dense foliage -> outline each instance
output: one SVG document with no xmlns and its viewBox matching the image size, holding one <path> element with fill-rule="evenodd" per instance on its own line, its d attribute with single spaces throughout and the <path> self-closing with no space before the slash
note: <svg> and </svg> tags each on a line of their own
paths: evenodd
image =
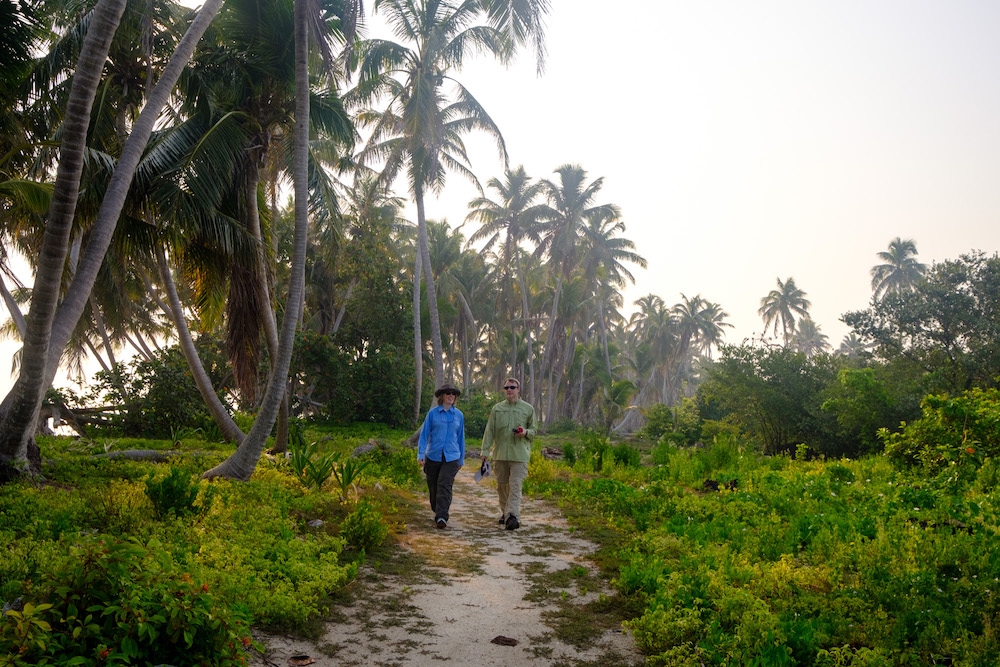
<svg viewBox="0 0 1000 667">
<path fill-rule="evenodd" d="M 658 456 L 659 466 L 636 468 L 603 460 L 602 475 L 595 477 L 596 459 L 578 459 L 574 470 L 591 474 L 566 476 L 538 461 L 533 489 L 559 495 L 579 523 L 605 542 L 604 558 L 615 568 L 619 593 L 639 603 L 642 613 L 626 624 L 653 665 L 929 665 L 933 664 L 992 665 L 1000 648 L 993 624 L 1000 613 L 1000 559 L 995 548 L 1000 507 L 997 467 L 985 456 L 958 481 L 947 467 L 939 476 L 929 477 L 922 470 L 895 468 L 885 456 L 827 462 L 803 457 L 763 457 L 733 442 L 719 441 L 704 450 L 669 447 Z"/>
<path fill-rule="evenodd" d="M 379 446 L 354 458 L 350 453 L 369 441 L 389 435 L 399 442 L 408 434 L 380 428 L 343 429 L 322 439 L 316 431 L 307 431 L 305 438 L 322 440 L 323 453 L 364 466 L 364 477 L 351 480 L 352 493 L 345 497 L 333 482 L 316 490 L 301 482 L 287 461 L 262 462 L 250 483 L 198 481 L 197 473 L 221 459 L 222 453 L 187 454 L 169 466 L 93 455 L 140 444 L 133 441 L 94 443 L 52 437 L 41 444 L 50 462 L 45 484 L 17 483 L 0 487 L 0 546 L 8 556 L 0 565 L 0 599 L 16 609 L 0 617 L 0 665 L 68 664 L 201 665 L 245 664 L 245 651 L 250 645 L 249 624 L 302 630 L 329 606 L 330 597 L 354 578 L 362 551 L 377 548 L 389 533 L 385 515 L 392 514 L 392 489 L 413 484 L 420 476 L 412 450 Z M 207 444 L 200 440 L 142 442 L 141 447 L 200 450 Z M 365 497 L 355 505 L 358 491 Z"/>
</svg>

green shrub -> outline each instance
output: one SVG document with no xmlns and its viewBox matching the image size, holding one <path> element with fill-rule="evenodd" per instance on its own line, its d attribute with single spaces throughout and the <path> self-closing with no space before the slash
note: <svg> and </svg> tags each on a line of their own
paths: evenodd
<svg viewBox="0 0 1000 667">
<path fill-rule="evenodd" d="M 573 467 L 577 460 L 577 455 L 575 447 L 572 442 L 566 442 L 562 448 L 562 454 L 563 460 L 569 467 Z"/>
<path fill-rule="evenodd" d="M 360 550 L 368 551 L 382 544 L 388 535 L 389 530 L 380 512 L 370 503 L 366 500 L 361 500 L 352 512 L 345 519 L 341 526 L 341 534 L 348 544 Z"/>
<path fill-rule="evenodd" d="M 674 417 L 672 409 L 664 403 L 658 403 L 645 410 L 646 422 L 640 430 L 637 435 L 642 438 L 657 441 L 663 434 L 674 431 Z"/>
<path fill-rule="evenodd" d="M 49 566 L 41 582 L 26 593 L 24 610 L 19 614 L 8 614 L 0 620 L 0 655 L 16 656 L 13 665 L 132 664 L 170 664 L 179 667 L 207 665 L 245 665 L 244 648 L 250 645 L 249 620 L 245 612 L 218 604 L 207 585 L 196 582 L 159 542 L 144 544 L 107 538 L 86 538 Z"/>
<path fill-rule="evenodd" d="M 461 396 L 457 405 L 464 415 L 465 434 L 467 438 L 479 438 L 483 436 L 491 409 L 501 399 L 495 396 L 491 396 L 478 389 L 474 389 Z"/>
<path fill-rule="evenodd" d="M 572 433 L 578 430 L 579 426 L 573 419 L 567 417 L 555 421 L 547 427 L 546 432 L 553 435 L 560 434 Z"/>
<path fill-rule="evenodd" d="M 180 516 L 193 512 L 200 485 L 190 474 L 177 467 L 172 466 L 167 477 L 157 478 L 153 472 L 149 473 L 146 482 L 146 493 L 158 518 L 162 518 L 170 514 Z"/>
<path fill-rule="evenodd" d="M 199 429 L 211 421 L 203 400 L 195 384 L 185 359 L 179 348 L 175 346 L 155 353 L 152 359 L 135 359 L 127 365 L 119 364 L 114 369 L 118 376 L 103 371 L 96 374 L 92 394 L 84 399 L 90 403 L 124 405 L 123 409 L 110 414 L 109 419 L 111 432 L 123 435 L 168 438 L 180 429 Z M 216 342 L 209 340 L 199 340 L 199 351 L 207 369 L 216 374 L 212 378 L 214 386 L 221 387 L 224 379 L 219 373 L 227 367 Z M 125 387 L 124 395 L 119 383 Z"/>
<path fill-rule="evenodd" d="M 901 433 L 891 433 L 885 429 L 879 430 L 879 437 L 885 442 L 885 454 L 899 463 L 922 466 L 926 471 L 936 472 L 953 465 L 973 471 L 977 468 L 985 457 L 1000 457 L 1000 389 L 974 389 L 953 398 L 943 395 L 927 395 L 922 402 L 922 417 L 905 426 Z"/>
<path fill-rule="evenodd" d="M 606 436 L 596 431 L 588 429 L 582 433 L 583 449 L 585 456 L 589 461 L 594 472 L 601 472 L 604 464 L 605 456 L 611 448 L 610 442 Z"/>
<path fill-rule="evenodd" d="M 638 449 L 626 443 L 620 443 L 612 448 L 612 454 L 614 462 L 622 467 L 631 468 L 638 468 L 641 464 L 641 455 Z"/>
</svg>

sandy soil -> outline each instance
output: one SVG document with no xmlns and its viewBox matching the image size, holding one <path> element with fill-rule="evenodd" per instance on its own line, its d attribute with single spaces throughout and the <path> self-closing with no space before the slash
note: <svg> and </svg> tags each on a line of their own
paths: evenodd
<svg viewBox="0 0 1000 667">
<path fill-rule="evenodd" d="M 437 530 L 425 498 L 423 519 L 412 520 L 400 537 L 401 549 L 395 571 L 376 562 L 365 566 L 354 585 L 351 604 L 337 608 L 317 642 L 278 636 L 258 635 L 268 650 L 251 664 L 258 667 L 298 664 L 332 665 L 427 666 L 447 661 L 454 665 L 537 666 L 642 664 L 642 660 L 616 622 L 595 622 L 594 601 L 606 591 L 587 558 L 595 547 L 575 535 L 558 509 L 550 503 L 524 498 L 520 530 L 506 531 L 498 523 L 495 483 L 489 478 L 478 484 L 473 481 L 474 469 L 470 464 L 456 478 L 455 494 L 448 529 Z"/>
</svg>

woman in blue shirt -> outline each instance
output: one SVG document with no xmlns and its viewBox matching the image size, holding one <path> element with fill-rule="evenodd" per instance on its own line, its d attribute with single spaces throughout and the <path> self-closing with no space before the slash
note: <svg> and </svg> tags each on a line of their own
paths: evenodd
<svg viewBox="0 0 1000 667">
<path fill-rule="evenodd" d="M 435 514 L 435 522 L 438 529 L 446 528 L 453 495 L 453 483 L 458 472 L 464 464 L 465 453 L 464 414 L 454 406 L 461 391 L 446 383 L 434 392 L 438 404 L 429 410 L 421 429 L 418 447 L 418 462 L 426 474 L 431 509 Z"/>
</svg>

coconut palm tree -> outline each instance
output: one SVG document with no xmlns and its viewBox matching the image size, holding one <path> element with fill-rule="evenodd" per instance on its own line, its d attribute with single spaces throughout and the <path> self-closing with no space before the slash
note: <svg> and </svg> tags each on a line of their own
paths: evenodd
<svg viewBox="0 0 1000 667">
<path fill-rule="evenodd" d="M 309 20 L 311 15 L 306 0 L 294 0 L 295 82 L 295 117 L 293 171 L 295 219 L 294 246 L 288 296 L 276 356 L 258 415 L 250 431 L 230 457 L 204 474 L 205 478 L 225 477 L 245 480 L 249 479 L 262 453 L 286 393 L 287 382 L 298 318 L 304 297 L 304 280 L 307 249 L 310 105 L 309 59 Z"/>
<path fill-rule="evenodd" d="M 854 331 L 849 334 L 845 335 L 838 348 L 837 353 L 852 359 L 860 357 L 869 347 Z"/>
<path fill-rule="evenodd" d="M 603 177 L 587 183 L 587 172 L 577 165 L 566 164 L 555 169 L 559 181 L 543 180 L 543 186 L 548 201 L 544 222 L 540 230 L 541 240 L 535 250 L 535 255 L 547 258 L 554 278 L 554 289 L 549 320 L 549 329 L 543 354 L 541 374 L 549 376 L 549 403 L 554 399 L 555 388 L 552 384 L 553 364 L 551 360 L 553 349 L 564 326 L 558 319 L 563 283 L 570 278 L 579 261 L 582 249 L 579 241 L 590 219 L 617 220 L 621 212 L 614 204 L 598 204 L 594 201 L 603 185 Z"/>
<path fill-rule="evenodd" d="M 605 215 L 595 215 L 589 218 L 587 225 L 583 228 L 584 256 L 583 264 L 585 278 L 599 296 L 596 300 L 597 306 L 597 315 L 606 370 L 610 377 L 611 371 L 611 362 L 608 345 L 607 322 L 604 306 L 606 299 L 601 296 L 602 286 L 617 289 L 623 288 L 627 283 L 635 283 L 635 278 L 623 263 L 628 262 L 643 268 L 647 266 L 646 260 L 635 252 L 634 242 L 615 235 L 625 231 L 625 224 L 616 215 L 607 215 L 611 211 L 605 211 Z"/>
<path fill-rule="evenodd" d="M 375 3 L 376 11 L 384 13 L 395 35 L 402 43 L 373 39 L 363 45 L 359 69 L 359 81 L 353 95 L 360 105 L 376 100 L 388 100 L 384 111 L 368 110 L 359 114 L 359 122 L 371 129 L 371 140 L 360 156 L 363 162 L 382 161 L 382 179 L 391 184 L 404 169 L 418 215 L 418 262 L 422 265 L 429 309 L 436 384 L 444 382 L 443 352 L 435 283 L 432 279 L 426 228 L 425 193 L 443 189 L 447 170 L 456 171 L 479 185 L 470 168 L 462 136 L 473 129 L 485 132 L 495 140 L 499 153 L 506 162 L 506 150 L 500 130 L 473 95 L 451 75 L 469 58 L 485 52 L 507 63 L 521 44 L 532 41 L 541 56 L 542 20 L 548 3 L 537 0 L 466 0 L 453 4 L 435 0 L 385 0 Z M 415 271 L 415 307 L 418 303 L 420 271 Z M 416 401 L 419 406 L 421 378 L 418 364 Z M 419 323 L 415 323 L 415 334 L 419 336 Z M 420 339 L 414 341 L 419 355 Z"/>
<path fill-rule="evenodd" d="M 871 284 L 875 298 L 880 299 L 886 294 L 900 294 L 912 290 L 919 279 L 927 273 L 927 266 L 916 260 L 917 250 L 914 240 L 905 240 L 897 237 L 890 242 L 887 250 L 879 252 L 877 256 L 883 263 L 872 267 L 871 272 L 872 279 Z"/>
<path fill-rule="evenodd" d="M 807 316 L 799 320 L 791 339 L 791 345 L 793 349 L 806 355 L 806 357 L 812 357 L 819 353 L 829 349 L 828 337 L 822 333 L 819 326 L 810 318 Z"/>
<path fill-rule="evenodd" d="M 22 469 L 45 389 L 55 376 L 62 352 L 85 307 L 126 198 L 134 171 L 155 124 L 196 44 L 218 10 L 221 0 L 210 0 L 203 6 L 179 43 L 134 123 L 104 197 L 83 258 L 60 306 L 58 301 L 66 258 L 68 254 L 83 170 L 83 160 L 91 111 L 111 43 L 125 7 L 125 0 L 99 0 L 85 38 L 78 65 L 73 76 L 62 132 L 59 163 L 32 295 L 19 377 L 4 403 L 0 420 L 0 478 L 8 478 Z"/>
<path fill-rule="evenodd" d="M 530 322 L 529 293 L 525 279 L 524 258 L 520 244 L 526 239 L 537 245 L 540 241 L 538 232 L 547 207 L 537 201 L 542 191 L 542 184 L 529 177 L 523 166 L 505 172 L 504 181 L 493 177 L 486 186 L 497 194 L 497 200 L 482 196 L 469 202 L 470 211 L 466 219 L 480 223 L 480 228 L 469 237 L 468 245 L 482 243 L 481 252 L 485 254 L 493 253 L 501 291 L 500 295 L 508 315 L 512 341 L 516 341 L 521 329 L 527 354 L 528 374 L 527 402 L 535 404 L 536 386 Z M 518 327 L 513 296 L 515 279 L 518 286 L 521 310 L 520 327 Z M 512 346 L 511 369 L 517 366 L 517 344 Z"/>
<path fill-rule="evenodd" d="M 761 304 L 757 314 L 762 316 L 766 330 L 773 325 L 773 335 L 777 335 L 779 323 L 782 329 L 784 345 L 788 346 L 790 337 L 795 328 L 796 316 L 807 317 L 810 303 L 805 297 L 806 293 L 796 286 L 793 278 L 789 277 L 786 281 L 777 280 L 777 288 L 761 299 Z"/>
</svg>

